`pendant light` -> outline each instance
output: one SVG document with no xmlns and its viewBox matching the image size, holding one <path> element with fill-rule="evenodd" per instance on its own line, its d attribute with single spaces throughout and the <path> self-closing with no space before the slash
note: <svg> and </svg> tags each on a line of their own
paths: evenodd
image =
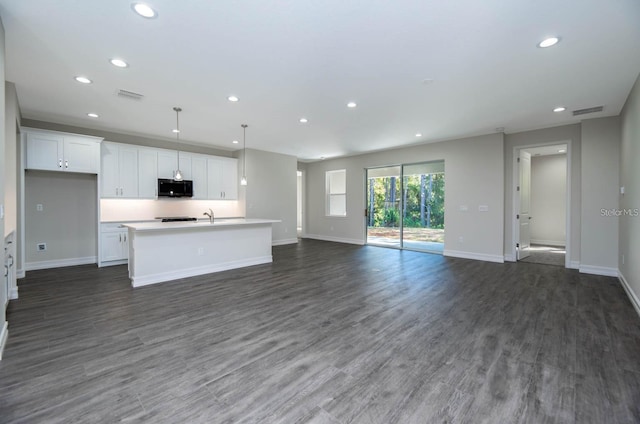
<svg viewBox="0 0 640 424">
<path fill-rule="evenodd" d="M 177 164 L 177 168 L 174 172 L 173 179 L 180 182 L 183 178 L 182 172 L 180 171 L 179 160 L 180 153 L 179 148 L 180 135 L 179 120 L 179 113 L 183 110 L 179 107 L 173 107 L 173 109 L 176 113 L 176 129 L 173 131 L 176 133 L 177 141 L 177 160 L 178 160 Z"/>
<path fill-rule="evenodd" d="M 246 128 L 249 126 L 246 124 L 242 124 L 241 126 L 243 129 L 243 175 L 240 183 L 243 187 L 247 185 L 246 173 Z"/>
</svg>

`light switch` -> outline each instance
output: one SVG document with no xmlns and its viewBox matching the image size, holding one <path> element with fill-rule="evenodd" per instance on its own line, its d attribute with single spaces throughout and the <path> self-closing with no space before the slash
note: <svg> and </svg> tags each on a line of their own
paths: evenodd
<svg viewBox="0 0 640 424">
<path fill-rule="evenodd" d="M 43 211 L 43 205 L 41 204 L 37 204 L 36 207 L 37 211 Z"/>
<path fill-rule="evenodd" d="M 479 205 L 478 210 L 481 212 L 487 212 L 489 209 L 488 205 Z"/>
<path fill-rule="evenodd" d="M 623 195 L 625 194 L 625 188 L 626 187 L 622 186 L 620 188 L 620 194 Z"/>
<path fill-rule="evenodd" d="M 463 212 L 469 211 L 468 210 L 468 206 L 466 205 L 460 205 L 460 206 L 459 210 Z"/>
</svg>

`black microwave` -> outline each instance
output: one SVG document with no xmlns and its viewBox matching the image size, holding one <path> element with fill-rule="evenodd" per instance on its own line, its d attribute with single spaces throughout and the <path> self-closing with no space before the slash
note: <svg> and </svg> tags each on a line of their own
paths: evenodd
<svg viewBox="0 0 640 424">
<path fill-rule="evenodd" d="M 193 181 L 189 180 L 158 179 L 158 197 L 193 197 Z"/>
</svg>

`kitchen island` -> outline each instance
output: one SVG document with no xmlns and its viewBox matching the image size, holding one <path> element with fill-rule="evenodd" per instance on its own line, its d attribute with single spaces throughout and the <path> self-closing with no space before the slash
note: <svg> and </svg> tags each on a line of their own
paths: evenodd
<svg viewBox="0 0 640 424">
<path fill-rule="evenodd" d="M 221 219 L 212 223 L 208 221 L 186 222 L 151 222 L 123 224 L 128 230 L 129 250 L 129 275 L 133 288 L 151 284 L 242 267 L 272 262 L 272 224 L 281 221 L 266 219 Z"/>
</svg>

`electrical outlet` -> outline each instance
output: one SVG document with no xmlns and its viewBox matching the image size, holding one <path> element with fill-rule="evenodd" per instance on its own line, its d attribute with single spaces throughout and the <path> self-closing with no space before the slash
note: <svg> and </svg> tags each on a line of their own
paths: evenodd
<svg viewBox="0 0 640 424">
<path fill-rule="evenodd" d="M 203 256 L 204 254 L 204 248 L 200 247 L 197 252 L 198 252 L 198 256 Z"/>
<path fill-rule="evenodd" d="M 37 204 L 36 206 L 36 210 L 40 212 L 41 211 L 43 211 L 43 204 Z"/>
<path fill-rule="evenodd" d="M 45 251 L 47 250 L 46 243 L 37 243 L 37 251 Z"/>
<path fill-rule="evenodd" d="M 465 237 L 461 236 L 459 238 L 459 243 L 464 243 L 464 238 Z"/>
</svg>

